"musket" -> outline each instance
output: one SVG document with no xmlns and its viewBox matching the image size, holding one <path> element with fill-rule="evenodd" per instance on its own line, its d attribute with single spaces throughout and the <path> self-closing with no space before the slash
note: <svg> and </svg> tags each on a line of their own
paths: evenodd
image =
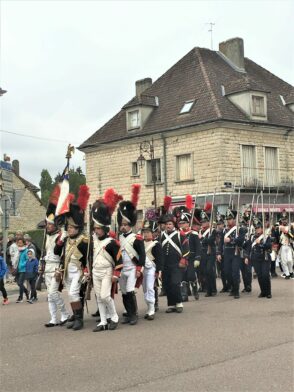
<svg viewBox="0 0 294 392">
<path fill-rule="evenodd" d="M 193 224 L 193 219 L 195 211 L 197 204 L 198 188 L 197 186 L 197 192 L 195 194 L 195 198 L 194 205 L 191 212 L 191 216 L 190 229 L 192 228 Z"/>
<path fill-rule="evenodd" d="M 236 225 L 236 238 L 239 234 L 239 220 L 240 204 L 240 186 L 238 190 L 237 208 Z M 236 244 L 235 251 L 235 255 L 239 254 L 238 253 L 238 247 Z"/>
<path fill-rule="evenodd" d="M 93 247 L 91 246 L 93 242 L 92 232 L 91 227 L 91 214 L 92 206 L 93 205 L 89 204 L 89 210 L 88 233 L 89 241 L 88 239 L 87 250 L 87 265 L 89 276 L 89 278 L 86 284 L 85 292 L 85 296 L 86 304 L 87 306 L 87 301 L 91 299 L 92 279 L 93 256 L 93 250 L 92 252 Z"/>
<path fill-rule="evenodd" d="M 249 220 L 248 229 L 247 240 L 249 240 L 252 233 L 251 234 L 252 226 L 253 210 L 255 195 L 254 193 L 253 195 L 251 204 L 251 208 Z"/>
</svg>

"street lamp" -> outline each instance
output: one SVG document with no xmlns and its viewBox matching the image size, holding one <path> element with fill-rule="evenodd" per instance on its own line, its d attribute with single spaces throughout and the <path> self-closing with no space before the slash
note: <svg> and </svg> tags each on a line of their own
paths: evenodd
<svg viewBox="0 0 294 392">
<path fill-rule="evenodd" d="M 144 141 L 140 143 L 140 154 L 137 160 L 138 164 L 140 168 L 143 168 L 145 163 L 146 159 L 144 155 L 145 153 L 150 158 L 151 170 L 152 179 L 153 187 L 154 199 L 153 203 L 156 210 L 157 206 L 156 189 L 156 187 L 157 176 L 156 175 L 156 161 L 154 157 L 154 148 L 153 139 L 152 137 L 151 141 Z"/>
</svg>

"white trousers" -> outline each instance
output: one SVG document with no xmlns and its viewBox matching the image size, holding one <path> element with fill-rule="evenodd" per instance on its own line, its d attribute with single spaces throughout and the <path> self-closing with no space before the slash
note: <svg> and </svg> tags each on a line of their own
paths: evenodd
<svg viewBox="0 0 294 392">
<path fill-rule="evenodd" d="M 51 319 L 50 318 L 50 323 L 57 324 L 57 310 L 59 309 L 61 313 L 61 322 L 65 321 L 69 317 L 69 313 L 66 309 L 63 298 L 62 298 L 61 294 L 58 290 L 59 284 L 54 277 L 55 269 L 58 268 L 58 264 L 54 263 L 47 263 L 45 269 L 45 283 L 47 288 L 48 298 L 48 303 L 49 311 Z"/>
<path fill-rule="evenodd" d="M 113 322 L 118 322 L 118 315 L 116 311 L 114 302 L 111 297 L 112 277 L 113 267 L 102 268 L 96 269 L 94 266 L 93 271 L 93 285 L 97 300 L 101 320 L 99 325 L 107 325 L 107 317 L 109 316 Z"/>
<path fill-rule="evenodd" d="M 281 261 L 283 272 L 284 273 L 288 276 L 289 275 L 292 273 L 293 273 L 293 261 L 288 261 L 283 258 L 281 258 Z"/>
<path fill-rule="evenodd" d="M 147 314 L 151 315 L 155 313 L 155 307 L 154 309 L 155 299 L 155 293 L 154 289 L 155 275 L 156 270 L 154 266 L 150 268 L 146 268 L 144 269 L 143 280 L 143 286 L 144 298 L 146 303 L 148 307 Z"/>
<path fill-rule="evenodd" d="M 134 268 L 127 270 L 122 269 L 120 280 L 119 278 L 119 283 L 122 294 L 126 294 L 128 292 L 133 292 L 135 289 L 136 279 L 137 281 L 136 274 L 136 269 L 134 266 Z"/>
<path fill-rule="evenodd" d="M 69 263 L 67 273 L 64 279 L 70 302 L 79 302 L 81 298 L 80 296 L 81 280 L 81 271 L 76 265 Z"/>
</svg>

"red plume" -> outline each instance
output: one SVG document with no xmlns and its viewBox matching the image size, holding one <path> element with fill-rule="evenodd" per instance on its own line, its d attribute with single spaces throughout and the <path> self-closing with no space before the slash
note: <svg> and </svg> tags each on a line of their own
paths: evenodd
<svg viewBox="0 0 294 392">
<path fill-rule="evenodd" d="M 186 194 L 186 201 L 185 205 L 186 203 L 186 208 L 189 210 L 191 210 L 193 206 L 193 200 L 192 196 L 188 194 L 187 196 Z"/>
<path fill-rule="evenodd" d="M 116 191 L 112 188 L 110 188 L 106 190 L 104 194 L 104 198 L 103 198 L 106 205 L 108 206 L 111 215 L 113 213 L 116 207 L 117 203 L 121 200 L 122 200 L 122 196 L 115 192 Z"/>
<path fill-rule="evenodd" d="M 132 193 L 131 200 L 132 204 L 136 207 L 138 203 L 140 190 L 141 189 L 141 185 L 139 184 L 133 184 L 132 187 Z"/>
<path fill-rule="evenodd" d="M 69 193 L 68 197 L 68 201 L 70 205 L 74 200 L 75 198 L 75 195 L 71 193 Z"/>
<path fill-rule="evenodd" d="M 79 189 L 78 200 L 77 198 L 77 203 L 79 206 L 81 210 L 85 210 L 87 206 L 90 195 L 89 191 L 89 187 L 86 185 L 81 185 Z"/>
<path fill-rule="evenodd" d="M 165 196 L 164 199 L 164 205 L 163 207 L 165 212 L 168 212 L 169 209 L 172 201 L 172 197 L 170 196 Z"/>
<path fill-rule="evenodd" d="M 212 207 L 212 203 L 210 202 L 206 202 L 204 206 L 204 211 L 206 212 L 210 211 Z"/>
<path fill-rule="evenodd" d="M 60 195 L 60 186 L 58 183 L 54 188 L 50 196 L 49 201 L 51 203 L 55 205 L 56 206 L 57 206 L 59 197 Z"/>
</svg>

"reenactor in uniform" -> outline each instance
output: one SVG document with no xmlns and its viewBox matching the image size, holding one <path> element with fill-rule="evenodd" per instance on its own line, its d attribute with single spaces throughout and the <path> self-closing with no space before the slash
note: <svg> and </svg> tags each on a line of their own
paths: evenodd
<svg viewBox="0 0 294 392">
<path fill-rule="evenodd" d="M 154 220 L 145 220 L 142 228 L 142 232 L 144 239 L 144 244 L 146 256 L 145 265 L 143 275 L 143 286 L 144 298 L 147 305 L 147 311 L 144 318 L 148 320 L 154 320 L 156 300 L 157 300 L 157 308 L 158 306 L 158 294 L 157 287 L 155 288 L 155 278 L 161 279 L 162 265 L 162 253 L 161 244 L 157 238 L 158 228 L 158 222 Z"/>
<path fill-rule="evenodd" d="M 84 227 L 85 213 L 89 197 L 88 187 L 85 185 L 81 185 L 80 188 L 77 203 L 71 203 L 69 212 L 66 215 L 66 223 L 67 237 L 65 238 L 60 237 L 57 242 L 54 252 L 58 255 L 63 255 L 62 262 L 62 267 L 60 271 L 60 280 L 63 275 L 63 281 L 65 284 L 73 313 L 72 321 L 67 323 L 67 329 L 79 330 L 83 328 L 83 313 L 84 297 L 81 292 L 82 280 L 89 275 L 87 268 L 88 244 L 88 239 L 83 231 Z"/>
<path fill-rule="evenodd" d="M 217 262 L 219 266 L 220 271 L 220 275 L 222 282 L 223 287 L 220 291 L 220 293 L 225 293 L 230 291 L 231 289 L 227 280 L 226 277 L 224 269 L 224 258 L 223 247 L 221 244 L 223 232 L 225 224 L 224 220 L 225 216 L 223 215 L 218 213 L 217 216 L 216 240 L 217 254 Z"/>
<path fill-rule="evenodd" d="M 176 227 L 176 220 L 172 213 L 165 215 L 166 229 L 162 235 L 161 239 L 164 269 L 163 281 L 167 296 L 167 303 L 168 307 L 165 313 L 170 313 L 174 312 L 181 313 L 183 309 L 181 290 L 181 283 L 183 279 L 183 274 L 188 266 L 189 248 L 189 242 L 185 235 L 181 235 L 179 230 Z"/>
<path fill-rule="evenodd" d="M 56 280 L 56 270 L 60 269 L 61 257 L 55 254 L 54 251 L 57 241 L 64 234 L 59 231 L 55 217 L 56 206 L 58 201 L 55 197 L 53 192 L 50 199 L 46 215 L 46 235 L 44 249 L 43 248 L 45 266 L 41 263 L 45 277 L 45 282 L 48 295 L 48 304 L 50 316 L 50 321 L 44 325 L 48 328 L 58 325 L 64 325 L 68 320 L 70 316 L 68 311 L 66 309 L 64 301 L 59 290 L 60 288 L 60 281 Z M 60 322 L 57 321 L 57 311 L 60 310 L 61 315 Z"/>
<path fill-rule="evenodd" d="M 212 206 L 211 203 L 206 203 L 203 210 L 201 212 L 201 230 L 199 234 L 199 237 L 201 245 L 201 262 L 200 260 L 202 270 L 204 271 L 206 284 L 206 293 L 205 297 L 211 297 L 216 295 L 216 267 L 215 263 L 216 259 L 216 232 L 215 228 L 211 227 L 210 219 Z"/>
<path fill-rule="evenodd" d="M 244 262 L 249 263 L 249 259 L 254 267 L 255 271 L 257 275 L 259 285 L 261 291 L 259 295 L 259 298 L 265 297 L 270 299 L 272 297 L 271 292 L 270 269 L 271 238 L 263 233 L 263 226 L 260 217 L 255 216 L 253 220 L 254 227 L 255 229 L 255 233 L 251 235 L 248 241 L 244 244 L 246 258 Z"/>
<path fill-rule="evenodd" d="M 250 293 L 252 290 L 252 267 L 250 262 L 245 264 L 245 259 L 244 250 L 243 246 L 240 250 L 241 263 L 240 266 L 241 274 L 243 282 L 244 288 L 241 293 Z M 241 218 L 241 226 L 245 233 L 245 237 L 249 238 L 252 232 L 252 227 L 249 227 L 249 224 L 251 224 L 250 219 L 250 211 L 246 210 L 245 210 Z"/>
<path fill-rule="evenodd" d="M 113 189 L 110 189 L 105 192 L 104 198 L 98 200 L 92 205 L 91 216 L 93 223 L 94 232 L 93 237 L 93 258 L 92 273 L 93 285 L 98 305 L 100 316 L 100 321 L 92 332 L 98 332 L 108 330 L 116 330 L 119 318 L 115 308 L 114 300 L 111 295 L 112 288 L 118 281 L 122 267 L 122 260 L 119 242 L 109 235 L 111 220 L 111 216 L 115 208 L 116 203 L 111 201 L 116 197 L 107 198 L 110 192 L 115 196 Z"/>
<path fill-rule="evenodd" d="M 190 286 L 191 284 L 193 294 L 195 299 L 198 300 L 199 296 L 197 284 L 197 279 L 196 268 L 198 268 L 200 264 L 201 252 L 201 246 L 200 241 L 198 236 L 198 232 L 192 230 L 191 225 L 192 213 L 191 215 L 192 203 L 192 199 L 190 203 L 188 197 L 191 195 L 186 195 L 186 205 L 175 208 L 173 212 L 177 219 L 179 228 L 184 235 L 188 238 L 190 251 L 188 259 L 188 265 L 186 270 L 184 274 L 183 280 L 181 286 L 182 296 L 183 302 L 188 301 L 188 296 L 190 292 Z"/>
<path fill-rule="evenodd" d="M 137 213 L 136 209 L 140 187 L 139 185 L 134 184 L 132 188 L 132 201 L 121 201 L 118 207 L 117 218 L 120 233 L 119 238 L 121 252 L 122 256 L 123 266 L 119 282 L 120 287 L 122 294 L 123 303 L 126 311 L 124 315 L 122 323 L 126 324 L 135 325 L 138 321 L 138 310 L 135 289 L 137 279 L 142 279 L 146 256 L 143 237 L 132 232 L 132 227 L 136 225 L 137 219 Z"/>
<path fill-rule="evenodd" d="M 240 252 L 244 244 L 246 230 L 240 226 L 239 233 L 236 224 L 237 211 L 234 211 L 228 208 L 226 213 L 227 227 L 224 229 L 221 244 L 224 250 L 224 266 L 226 278 L 228 283 L 231 288 L 231 291 L 229 295 L 234 296 L 235 300 L 239 298 L 240 274 L 241 257 Z"/>
</svg>

